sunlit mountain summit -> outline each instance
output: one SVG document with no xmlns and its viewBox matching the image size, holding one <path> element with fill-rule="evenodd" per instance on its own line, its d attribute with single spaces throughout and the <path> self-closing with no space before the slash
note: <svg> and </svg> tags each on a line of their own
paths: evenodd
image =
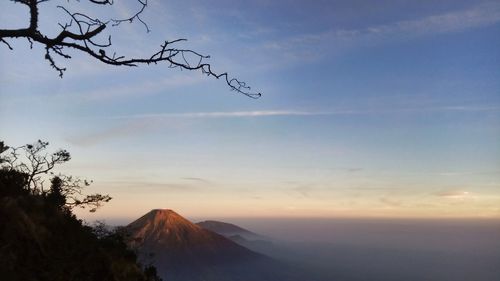
<svg viewBox="0 0 500 281">
<path fill-rule="evenodd" d="M 241 281 L 289 281 L 302 280 L 299 274 L 285 264 L 264 255 L 252 251 L 234 242 L 230 239 L 193 223 L 170 209 L 154 209 L 125 227 L 129 235 L 129 245 L 138 252 L 144 264 L 153 264 L 157 269 L 160 276 L 166 280 L 173 281 L 193 281 L 202 280 L 209 281 L 213 280 L 222 281 L 228 280 Z"/>
</svg>

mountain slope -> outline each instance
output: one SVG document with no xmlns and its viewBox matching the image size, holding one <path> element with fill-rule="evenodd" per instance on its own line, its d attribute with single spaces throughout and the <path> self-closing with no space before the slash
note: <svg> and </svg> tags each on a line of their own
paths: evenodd
<svg viewBox="0 0 500 281">
<path fill-rule="evenodd" d="M 243 228 L 233 224 L 218 221 L 210 220 L 199 222 L 196 224 L 206 229 L 222 235 L 226 237 L 229 237 L 238 235 L 248 240 L 261 239 L 261 236 L 255 233 Z"/>
<path fill-rule="evenodd" d="M 136 281 L 157 280 L 152 268 L 144 269 L 137 263 L 136 256 L 132 251 L 128 250 L 121 237 L 112 231 L 99 231 L 83 224 L 68 210 L 55 203 L 46 194 L 34 194 L 28 191 L 25 186 L 27 175 L 19 172 L 0 168 L 0 280 L 75 281 L 118 281 L 132 280 Z"/>
<path fill-rule="evenodd" d="M 203 228 L 187 220 L 172 210 L 153 210 L 125 227 L 130 236 L 129 245 L 138 251 L 143 263 L 153 263 L 156 267 L 160 276 L 168 281 L 296 281 L 305 279 L 285 265 L 266 256 L 258 254 L 243 247 L 223 236 Z"/>
<path fill-rule="evenodd" d="M 172 264 L 178 263 L 182 260 L 187 260 L 192 263 L 203 264 L 223 263 L 238 260 L 246 260 L 258 258 L 259 255 L 231 241 L 220 235 L 202 228 L 194 224 L 171 210 L 157 210 L 151 211 L 137 220 L 128 225 L 127 228 L 133 239 L 130 244 L 134 248 L 140 248 L 142 252 L 147 251 L 153 252 L 163 261 Z"/>
<path fill-rule="evenodd" d="M 255 252 L 267 255 L 271 251 L 268 251 L 274 248 L 273 242 L 268 238 L 233 224 L 217 221 L 209 220 L 197 223 L 197 225 L 222 235 L 236 243 Z"/>
</svg>

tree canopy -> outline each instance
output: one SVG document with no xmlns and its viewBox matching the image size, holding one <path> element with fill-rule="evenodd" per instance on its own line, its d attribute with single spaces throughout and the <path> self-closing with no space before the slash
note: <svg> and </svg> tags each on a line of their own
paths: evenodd
<svg viewBox="0 0 500 281">
<path fill-rule="evenodd" d="M 63 149 L 52 153 L 46 153 L 47 142 L 39 141 L 35 143 L 15 148 L 10 148 L 0 141 L 0 276 L 5 280 L 34 280 L 61 281 L 65 280 L 160 281 L 155 268 L 147 264 L 140 264 L 135 253 L 126 246 L 124 233 L 118 229 L 110 229 L 101 224 L 92 227 L 84 224 L 71 212 L 74 206 L 89 207 L 94 211 L 101 203 L 109 201 L 110 197 L 106 195 L 79 196 L 83 188 L 77 181 L 51 172 L 56 165 L 64 163 L 70 159 L 69 153 Z M 50 177 L 50 188 L 44 188 L 44 181 Z"/>
</svg>

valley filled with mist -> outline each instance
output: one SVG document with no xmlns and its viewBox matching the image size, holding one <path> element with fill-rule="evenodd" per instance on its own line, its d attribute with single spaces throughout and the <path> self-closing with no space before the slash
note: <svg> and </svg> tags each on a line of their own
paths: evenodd
<svg viewBox="0 0 500 281">
<path fill-rule="evenodd" d="M 297 219 L 246 219 L 232 219 L 232 221 L 270 237 L 275 237 L 273 245 L 253 245 L 253 249 L 283 259 L 310 266 L 333 280 L 479 280 L 493 280 L 500 275 L 500 220 L 444 219 L 328 219 L 305 218 Z"/>
<path fill-rule="evenodd" d="M 235 280 L 243 274 L 242 280 L 264 280 L 272 271 L 274 280 L 343 280 L 351 281 L 374 280 L 465 280 L 491 281 L 500 275 L 498 264 L 500 260 L 500 221 L 491 219 L 413 219 L 367 218 L 232 218 L 194 218 L 189 221 L 198 222 L 189 228 L 199 227 L 221 235 L 233 242 L 257 254 L 265 262 L 249 262 L 244 257 L 241 263 L 237 261 L 242 254 L 223 254 L 220 249 L 215 250 L 220 258 L 232 260 L 229 264 L 222 262 L 225 273 L 209 274 L 214 280 L 227 278 Z M 154 263 L 157 268 L 167 276 L 169 271 L 162 271 L 164 266 L 181 263 L 188 267 L 191 274 L 194 270 L 190 265 L 194 258 L 181 259 L 181 254 L 175 253 L 177 263 Z M 173 220 L 161 225 L 170 237 L 178 230 L 179 223 Z M 180 238 L 169 240 L 168 249 L 175 248 L 191 235 L 184 231 Z M 148 252 L 156 249 L 161 256 L 157 241 L 167 241 L 154 234 L 157 240 L 151 241 Z M 196 261 L 197 266 L 204 267 L 203 263 L 212 264 L 213 258 Z M 178 275 L 173 280 L 190 280 L 183 275 Z M 189 275 L 192 280 L 198 280 L 202 274 L 198 275 Z M 201 251 L 193 256 L 203 257 L 204 253 Z M 182 218 L 182 223 L 190 224 L 187 219 Z M 206 280 L 213 280 L 205 275 Z"/>
</svg>

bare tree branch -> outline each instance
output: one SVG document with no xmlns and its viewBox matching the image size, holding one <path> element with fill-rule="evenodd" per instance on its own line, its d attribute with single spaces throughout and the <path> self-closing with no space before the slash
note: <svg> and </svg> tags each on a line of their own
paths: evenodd
<svg viewBox="0 0 500 281">
<path fill-rule="evenodd" d="M 34 42 L 42 45 L 46 48 L 45 58 L 54 69 L 62 76 L 66 68 L 57 65 L 54 55 L 67 59 L 72 58 L 65 52 L 69 49 L 80 51 L 103 63 L 116 66 L 134 66 L 165 63 L 171 68 L 176 68 L 188 70 L 199 70 L 204 74 L 219 79 L 223 79 L 230 89 L 252 98 L 259 98 L 262 94 L 251 91 L 250 86 L 236 78 L 231 78 L 227 72 L 219 73 L 212 70 L 211 64 L 207 62 L 210 56 L 201 54 L 190 49 L 178 48 L 177 43 L 188 40 L 184 39 L 178 39 L 171 41 L 165 41 L 159 47 L 158 51 L 148 57 L 138 58 L 121 56 L 110 50 L 112 43 L 110 34 L 105 42 L 100 43 L 96 42 L 98 35 L 102 34 L 108 25 L 117 26 L 125 22 L 131 23 L 137 21 L 144 25 L 147 32 L 151 31 L 141 16 L 148 4 L 147 0 L 136 0 L 141 7 L 129 18 L 104 20 L 93 18 L 83 13 L 69 11 L 66 7 L 61 5 L 57 7 L 65 12 L 70 21 L 63 24 L 59 23 L 61 30 L 57 36 L 51 38 L 39 31 L 38 24 L 39 4 L 52 0 L 10 0 L 17 3 L 26 5 L 30 12 L 30 24 L 28 28 L 18 29 L 0 29 L 0 41 L 12 50 L 12 46 L 5 39 L 27 38 L 32 46 Z M 113 5 L 113 0 L 87 0 L 91 3 L 98 5 Z"/>
<path fill-rule="evenodd" d="M 109 202 L 113 198 L 109 195 L 95 194 L 83 195 L 83 189 L 89 186 L 91 182 L 76 177 L 63 175 L 60 174 L 51 179 L 51 192 L 52 194 L 56 193 L 60 195 L 64 202 L 60 202 L 64 205 L 62 207 L 72 210 L 73 208 L 78 207 L 83 209 L 88 208 L 90 212 L 94 212 L 105 203 Z"/>
<path fill-rule="evenodd" d="M 44 194 L 44 188 L 43 184 L 46 179 L 46 175 L 49 175 L 55 166 L 69 161 L 71 158 L 70 154 L 65 150 L 59 150 L 51 154 L 50 154 L 45 151 L 49 143 L 39 140 L 33 144 L 28 144 L 18 147 L 9 147 L 3 151 L 6 155 L 2 157 L 0 168 L 11 170 L 16 170 L 27 175 L 27 184 L 26 189 L 30 191 L 33 194 Z"/>
</svg>

